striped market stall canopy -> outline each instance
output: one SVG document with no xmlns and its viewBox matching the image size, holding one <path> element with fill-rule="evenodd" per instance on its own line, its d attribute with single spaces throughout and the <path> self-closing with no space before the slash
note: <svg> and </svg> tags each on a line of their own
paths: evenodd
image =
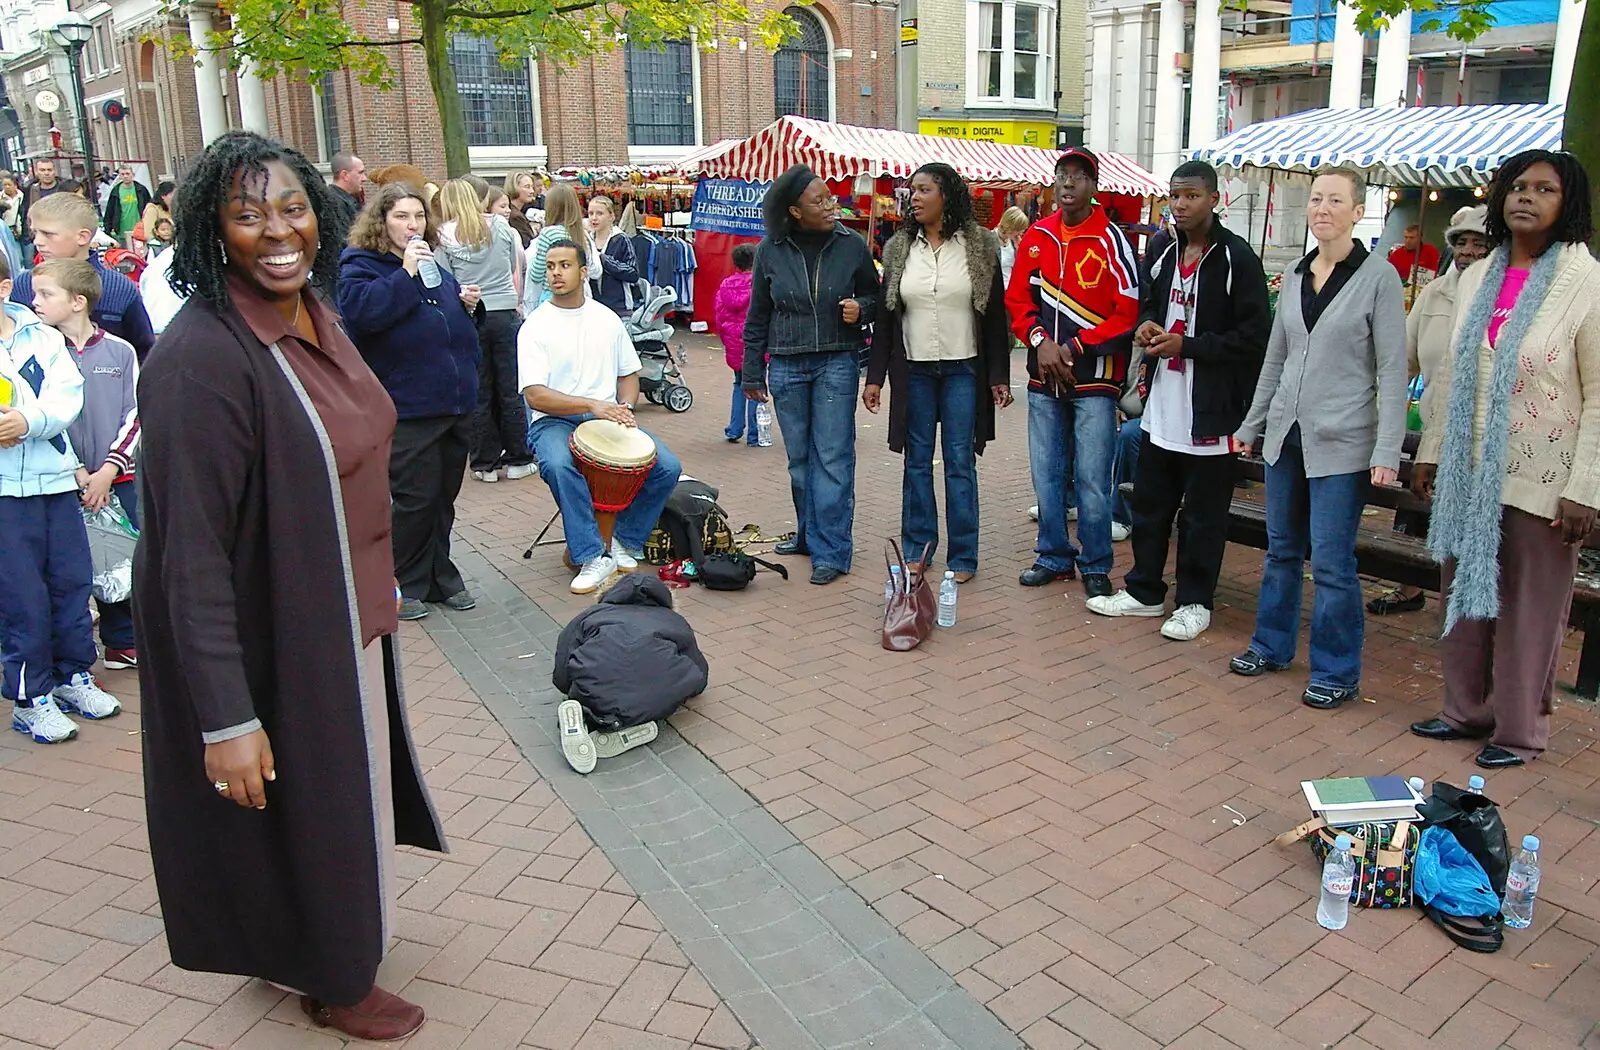
<svg viewBox="0 0 1600 1050">
<path fill-rule="evenodd" d="M 761 131 L 716 156 L 684 159 L 680 164 L 709 178 L 771 181 L 793 164 L 806 163 L 821 177 L 831 180 L 858 176 L 907 178 L 921 165 L 935 160 L 949 163 L 966 180 L 979 185 L 1010 188 L 1050 185 L 1060 151 L 974 140 L 935 137 L 884 129 L 858 127 L 786 115 Z M 1100 153 L 1100 191 L 1139 196 L 1166 195 L 1167 187 L 1139 165 L 1118 153 Z"/>
<path fill-rule="evenodd" d="M 1561 149 L 1564 106 L 1557 104 L 1519 104 L 1391 109 L 1316 109 L 1249 125 L 1204 148 L 1191 151 L 1194 158 L 1210 162 L 1224 173 L 1242 173 L 1247 167 L 1307 174 L 1339 166 L 1359 169 L 1375 185 L 1466 187 L 1487 184 L 1504 159 L 1528 148 Z"/>
</svg>

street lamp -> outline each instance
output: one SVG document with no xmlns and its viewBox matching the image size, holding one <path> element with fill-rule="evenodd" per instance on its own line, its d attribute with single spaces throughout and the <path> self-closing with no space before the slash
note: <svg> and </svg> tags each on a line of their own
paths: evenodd
<svg viewBox="0 0 1600 1050">
<path fill-rule="evenodd" d="M 62 15 L 55 25 L 50 28 L 49 34 L 53 42 L 67 52 L 70 63 L 75 96 L 81 148 L 85 159 L 85 178 L 92 178 L 93 164 L 90 130 L 84 100 L 85 95 L 81 69 L 81 56 L 85 46 L 94 33 L 93 25 L 79 13 L 70 11 Z"/>
</svg>

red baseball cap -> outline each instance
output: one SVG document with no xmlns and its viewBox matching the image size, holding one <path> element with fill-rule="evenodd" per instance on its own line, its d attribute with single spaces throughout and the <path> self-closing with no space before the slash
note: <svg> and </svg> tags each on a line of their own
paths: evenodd
<svg viewBox="0 0 1600 1050">
<path fill-rule="evenodd" d="M 1098 183 L 1098 158 L 1090 151 L 1082 147 L 1071 147 L 1061 154 L 1056 164 L 1056 170 L 1060 170 L 1065 163 L 1072 160 L 1078 160 L 1088 167 L 1091 177 Z"/>
</svg>

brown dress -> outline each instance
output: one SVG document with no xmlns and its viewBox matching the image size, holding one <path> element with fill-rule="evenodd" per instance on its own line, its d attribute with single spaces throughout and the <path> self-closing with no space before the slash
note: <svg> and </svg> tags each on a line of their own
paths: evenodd
<svg viewBox="0 0 1600 1050">
<path fill-rule="evenodd" d="M 168 328 L 140 374 L 143 533 L 135 561 L 135 619 L 140 636 L 147 810 L 154 865 L 173 961 L 187 969 L 250 975 L 304 991 L 331 1005 L 353 1005 L 368 994 L 389 938 L 394 842 L 442 851 L 444 840 L 411 743 L 400 681 L 388 516 L 387 460 L 395 419 L 392 403 L 330 312 L 306 293 L 316 344 L 293 335 L 284 319 L 243 284 L 230 282 L 230 307 L 192 300 Z M 204 770 L 204 745 L 259 728 L 268 734 L 278 771 L 263 812 L 217 797 Z"/>
</svg>

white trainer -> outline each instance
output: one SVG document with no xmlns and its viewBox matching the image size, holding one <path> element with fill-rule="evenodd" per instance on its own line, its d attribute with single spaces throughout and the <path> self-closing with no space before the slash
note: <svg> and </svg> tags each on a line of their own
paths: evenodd
<svg viewBox="0 0 1600 1050">
<path fill-rule="evenodd" d="M 89 672 L 79 672 L 73 676 L 69 683 L 59 686 L 53 691 L 52 696 L 67 712 L 93 720 L 108 718 L 119 714 L 121 710 L 120 702 L 113 696 L 102 689 Z"/>
<path fill-rule="evenodd" d="M 13 729 L 26 735 L 37 742 L 47 744 L 61 742 L 72 739 L 78 734 L 78 728 L 61 710 L 52 696 L 36 699 L 30 707 L 19 703 L 14 708 L 12 724 Z"/>
<path fill-rule="evenodd" d="M 1028 515 L 1031 520 L 1037 521 L 1039 517 L 1039 509 L 1038 505 L 1033 505 L 1028 510 Z"/>
<path fill-rule="evenodd" d="M 483 471 L 485 470 L 473 470 L 472 475 L 475 480 L 485 483 L 495 483 L 499 481 L 499 473 L 495 470 Z"/>
<path fill-rule="evenodd" d="M 593 771 L 597 762 L 596 748 L 587 726 L 581 704 L 575 700 L 569 699 L 561 702 L 558 708 L 559 735 L 563 754 L 573 769 L 583 775 Z"/>
<path fill-rule="evenodd" d="M 632 551 L 627 548 L 619 541 L 613 539 L 609 553 L 616 566 L 616 571 L 623 573 L 630 573 L 636 571 L 644 558 L 642 551 Z"/>
<path fill-rule="evenodd" d="M 1202 605 L 1191 604 L 1179 607 L 1163 625 L 1160 632 L 1165 637 L 1172 640 L 1185 641 L 1192 640 L 1211 626 L 1211 611 Z"/>
<path fill-rule="evenodd" d="M 1144 617 L 1158 617 L 1165 614 L 1165 605 L 1148 605 L 1140 602 L 1124 589 L 1112 595 L 1091 597 L 1086 600 L 1086 605 L 1089 610 L 1100 615 L 1115 617 L 1129 616 Z"/>
<path fill-rule="evenodd" d="M 597 757 L 601 759 L 610 759 L 634 748 L 654 741 L 659 734 L 659 728 L 655 720 L 647 723 L 614 732 L 598 732 L 593 734 L 593 741 Z"/>
<path fill-rule="evenodd" d="M 1116 543 L 1127 541 L 1131 535 L 1131 526 L 1113 521 L 1111 525 L 1111 539 Z"/>
<path fill-rule="evenodd" d="M 594 592 L 617 570 L 617 563 L 610 555 L 602 554 L 585 564 L 573 580 L 570 589 L 574 594 L 586 594 Z"/>
<path fill-rule="evenodd" d="M 539 469 L 537 462 L 519 465 L 511 465 L 506 468 L 505 473 L 506 481 L 516 481 L 538 476 Z"/>
</svg>

